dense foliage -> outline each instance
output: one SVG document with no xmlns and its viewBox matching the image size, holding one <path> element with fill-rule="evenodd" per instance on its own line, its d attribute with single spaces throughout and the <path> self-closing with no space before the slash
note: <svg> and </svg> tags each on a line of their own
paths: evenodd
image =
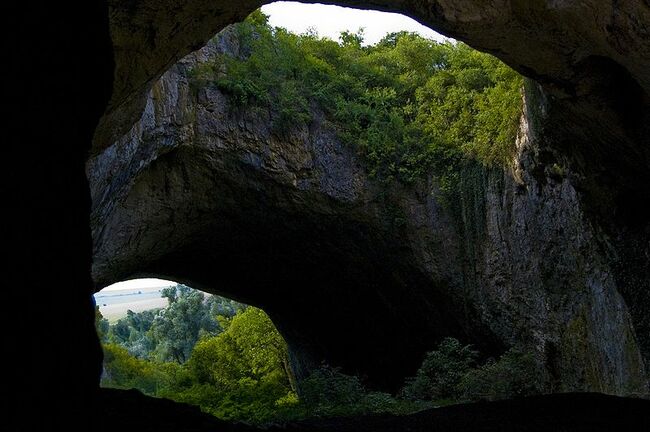
<svg viewBox="0 0 650 432">
<path fill-rule="evenodd" d="M 397 398 L 388 393 L 370 390 L 366 388 L 358 377 L 345 374 L 338 368 L 333 368 L 327 365 L 323 365 L 316 369 L 304 380 L 300 384 L 300 396 L 299 403 L 289 413 L 289 418 L 326 417 L 360 415 L 385 413 L 396 414 L 406 414 L 434 406 L 428 401 L 411 400 L 404 398 Z"/>
<path fill-rule="evenodd" d="M 342 140 L 358 149 L 367 161 L 371 174 L 383 180 L 397 179 L 408 182 L 429 173 L 444 177 L 464 158 L 476 159 L 487 165 L 504 164 L 512 157 L 521 105 L 522 78 L 494 57 L 476 51 L 461 43 L 439 43 L 408 32 L 390 34 L 374 46 L 363 46 L 363 33 L 342 33 L 339 43 L 310 33 L 297 35 L 280 28 L 271 28 L 263 14 L 257 12 L 236 27 L 241 45 L 237 55 L 224 54 L 213 61 L 200 65 L 193 70 L 194 86 L 216 85 L 240 107 L 270 109 L 277 133 L 310 123 L 314 112 L 322 111 L 335 126 Z"/>
<path fill-rule="evenodd" d="M 495 400 L 539 394 L 543 391 L 538 368 L 532 354 L 515 349 L 510 349 L 500 357 L 498 361 L 489 361 L 480 367 L 470 370 L 463 377 L 458 386 L 460 398 L 467 400 Z"/>
<path fill-rule="evenodd" d="M 119 345 L 128 350 L 130 354 L 142 359 L 154 359 L 161 362 L 175 361 L 181 364 L 187 360 L 195 344 L 202 335 L 214 335 L 223 330 L 216 316 L 231 317 L 246 306 L 218 296 L 206 296 L 201 292 L 182 285 L 176 286 L 163 289 L 162 296 L 168 299 L 168 307 L 136 313 L 128 311 L 126 316 L 110 326 L 106 320 L 98 319 L 97 324 L 99 334 L 103 341 Z"/>
<path fill-rule="evenodd" d="M 147 394 L 198 405 L 205 411 L 224 419 L 241 420 L 259 423 L 266 422 L 280 415 L 283 404 L 288 406 L 298 401 L 292 385 L 294 381 L 289 367 L 287 346 L 264 311 L 215 296 L 204 297 L 203 293 L 180 286 L 164 293 L 169 301 L 168 307 L 161 310 L 136 313 L 129 311 L 128 316 L 111 325 L 97 312 L 98 333 L 103 334 L 104 360 L 103 386 L 121 388 L 136 388 Z M 174 354 L 175 347 L 190 348 L 187 356 Z M 146 350 L 141 349 L 143 340 L 150 344 Z M 125 333 L 133 338 L 124 338 Z M 161 357 L 161 352 L 170 353 Z"/>
<path fill-rule="evenodd" d="M 431 400 L 441 404 L 445 404 L 464 401 L 495 400 L 542 393 L 540 371 L 532 355 L 515 348 L 508 349 L 498 360 L 488 359 L 482 366 L 477 363 L 479 352 L 453 338 L 446 338 L 439 344 L 437 349 L 427 353 L 422 364 L 415 377 L 407 378 L 405 385 L 401 392 L 402 397 L 413 400 Z"/>
<path fill-rule="evenodd" d="M 200 406 L 202 410 L 223 419 L 265 424 L 317 416 L 324 417 L 381 413 L 404 414 L 435 406 L 463 401 L 504 398 L 539 393 L 535 363 L 531 356 L 511 349 L 496 361 L 490 360 L 483 365 L 477 364 L 478 352 L 454 339 L 444 339 L 435 350 L 427 353 L 415 377 L 408 378 L 398 396 L 367 389 L 358 377 L 344 374 L 340 369 L 323 364 L 298 384 L 291 371 L 287 346 L 267 315 L 259 309 L 240 304 L 179 286 L 164 293 L 170 302 L 166 309 L 133 313 L 111 325 L 101 315 L 98 308 L 96 323 L 104 348 L 104 371 L 101 385 L 120 388 L 136 388 L 149 395 L 167 398 Z M 185 347 L 183 337 L 191 341 L 197 333 L 185 362 L 167 346 Z M 157 332 L 155 327 L 168 328 L 168 318 L 179 332 Z M 161 334 L 182 339 L 173 342 L 157 336 Z M 171 352 L 167 357 L 161 357 L 160 352 Z"/>
<path fill-rule="evenodd" d="M 447 338 L 439 344 L 438 349 L 427 353 L 420 368 L 415 377 L 408 378 L 402 392 L 403 397 L 416 400 L 454 400 L 460 397 L 458 386 L 465 375 L 475 366 L 478 353 L 469 346 L 463 346 L 457 339 Z"/>
<path fill-rule="evenodd" d="M 224 419 L 243 420 L 258 422 L 268 421 L 276 415 L 277 407 L 288 400 L 295 400 L 295 394 L 291 389 L 292 377 L 288 362 L 288 353 L 286 344 L 266 314 L 259 309 L 250 307 L 229 320 L 222 320 L 225 330 L 217 336 L 200 340 L 195 347 L 187 364 L 187 370 L 191 379 L 180 395 L 170 395 L 174 398 L 200 405 L 202 409 Z"/>
</svg>

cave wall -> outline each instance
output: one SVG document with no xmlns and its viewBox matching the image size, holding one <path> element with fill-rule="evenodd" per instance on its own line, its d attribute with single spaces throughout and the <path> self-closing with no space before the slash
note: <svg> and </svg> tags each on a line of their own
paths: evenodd
<svg viewBox="0 0 650 432">
<path fill-rule="evenodd" d="M 543 108 L 552 115 L 540 125 L 547 144 L 538 153 L 542 175 L 555 164 L 564 169 L 571 168 L 572 184 L 580 194 L 581 210 L 602 235 L 598 240 L 615 270 L 612 274 L 632 314 L 639 342 L 646 356 L 650 353 L 650 324 L 645 311 L 650 306 L 648 268 L 650 246 L 648 222 L 650 216 L 643 203 L 650 201 L 650 142 L 650 116 L 648 90 L 650 86 L 650 55 L 648 27 L 650 8 L 647 1 L 588 0 L 580 2 L 549 0 L 480 2 L 469 0 L 423 2 L 419 1 L 377 0 L 368 2 L 350 0 L 334 2 L 342 5 L 373 8 L 404 13 L 444 34 L 466 42 L 478 49 L 492 53 L 520 72 L 541 84 L 540 97 L 546 101 Z M 197 0 L 171 5 L 164 1 L 114 2 L 109 2 L 111 30 L 116 56 L 115 92 L 94 136 L 93 153 L 97 154 L 128 132 L 143 110 L 148 90 L 155 80 L 184 54 L 203 45 L 216 31 L 228 23 L 239 20 L 262 3 L 257 1 L 232 3 Z"/>
<path fill-rule="evenodd" d="M 402 239 L 403 231 L 395 231 L 396 205 L 387 207 L 380 185 L 373 184 L 351 148 L 342 145 L 320 112 L 314 125 L 280 137 L 272 132 L 270 113 L 259 112 L 233 113 L 227 98 L 211 87 L 192 94 L 186 72 L 195 62 L 223 49 L 237 50 L 237 42 L 227 35 L 173 67 L 153 87 L 140 120 L 120 141 L 89 162 L 88 173 L 92 185 L 93 203 L 92 221 L 95 240 L 94 278 L 98 288 L 128 277 L 150 275 L 162 276 L 263 307 L 272 316 L 294 349 L 294 362 L 299 374 L 325 357 L 351 371 L 369 375 L 394 387 L 421 362 L 419 356 L 432 343 L 422 326 L 437 335 L 462 332 L 460 326 L 436 301 L 436 292 L 418 282 L 425 278 L 411 254 L 397 252 L 411 246 Z M 402 293 L 377 289 L 388 281 L 402 288 Z M 454 235 L 443 223 L 436 242 L 441 246 L 445 235 Z M 378 316 L 381 330 L 363 335 Z M 413 353 L 406 363 L 400 361 L 399 351 Z M 405 317 L 401 305 L 417 308 Z M 413 199 L 413 204 L 423 208 L 428 203 Z M 430 318 L 432 310 L 447 319 Z M 423 287 L 419 290 L 407 290 L 410 285 Z M 395 374 L 386 374 L 384 369 L 395 369 Z"/>
<path fill-rule="evenodd" d="M 471 163 L 462 174 L 464 184 L 455 197 L 460 206 L 449 206 L 432 177 L 412 186 L 394 184 L 388 188 L 370 178 L 355 150 L 342 144 L 323 115 L 314 111 L 311 125 L 280 134 L 272 130 L 274 110 L 237 110 L 217 88 L 208 86 L 192 90 L 187 71 L 223 51 L 238 56 L 236 32 L 224 31 L 204 48 L 184 58 L 153 85 L 139 121 L 111 147 L 89 161 L 88 170 L 93 198 L 94 278 L 99 287 L 133 276 L 163 276 L 266 308 L 289 342 L 299 376 L 323 359 L 366 377 L 374 385 L 395 389 L 406 375 L 413 374 L 425 351 L 432 349 L 442 336 L 454 335 L 492 355 L 517 344 L 537 354 L 549 391 L 599 391 L 616 394 L 645 394 L 647 390 L 643 341 L 620 290 L 624 289 L 613 264 L 621 249 L 604 244 L 613 240 L 587 211 L 589 190 L 580 190 L 582 170 L 566 152 L 553 156 L 555 137 L 545 131 L 557 120 L 539 86 L 528 84 L 527 113 L 521 119 L 517 157 L 507 169 L 487 169 Z"/>
<path fill-rule="evenodd" d="M 583 168 L 563 152 L 558 152 L 554 135 L 547 131 L 557 121 L 566 121 L 566 117 L 556 118 L 538 85 L 527 82 L 525 113 L 522 117 L 517 144 L 518 152 L 511 169 L 500 173 L 493 171 L 482 178 L 482 184 L 468 184 L 463 213 L 464 241 L 471 243 L 468 277 L 475 278 L 476 302 L 483 318 L 511 343 L 522 340 L 535 347 L 545 365 L 552 391 L 586 390 L 620 394 L 647 394 L 647 333 L 643 323 L 631 310 L 623 293 L 631 287 L 619 278 L 620 265 L 630 247 L 615 234 L 603 228 L 588 201 L 589 191 L 582 187 Z M 639 297 L 647 296 L 647 272 L 626 263 L 627 270 L 637 272 L 645 282 L 633 288 Z M 634 253 L 644 253 L 639 247 Z"/>
<path fill-rule="evenodd" d="M 110 97 L 113 74 L 112 46 L 109 33 L 107 3 L 102 1 L 80 3 L 24 2 L 5 5 L 2 16 L 3 48 L 3 125 L 4 133 L 3 168 L 5 202 L 3 206 L 3 242 L 8 258 L 4 267 L 5 289 L 3 322 L 7 325 L 3 344 L 5 356 L 5 404 L 3 425 L 10 430 L 49 430 L 61 427 L 82 430 L 92 430 L 87 409 L 97 389 L 101 364 L 101 351 L 93 326 L 93 283 L 91 279 L 92 241 L 89 227 L 90 197 L 85 172 L 85 165 L 95 127 Z"/>
</svg>

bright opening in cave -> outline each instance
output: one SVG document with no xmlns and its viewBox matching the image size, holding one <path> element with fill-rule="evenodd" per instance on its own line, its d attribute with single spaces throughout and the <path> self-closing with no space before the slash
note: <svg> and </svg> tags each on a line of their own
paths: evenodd
<svg viewBox="0 0 650 432">
<path fill-rule="evenodd" d="M 349 32 L 354 33 L 363 28 L 364 40 L 364 45 L 374 45 L 390 33 L 407 31 L 415 33 L 425 38 L 442 42 L 450 39 L 419 23 L 413 19 L 404 15 L 365 9 L 357 9 L 333 5 L 317 4 L 308 4 L 296 2 L 281 1 L 268 4 L 262 7 L 260 11 L 269 16 L 269 24 L 274 27 L 282 27 L 295 34 L 314 33 L 333 40 L 337 40 L 342 32 Z"/>
<path fill-rule="evenodd" d="M 136 313 L 154 309 L 159 309 L 167 306 L 167 300 L 161 293 L 164 288 L 176 286 L 175 282 L 159 279 L 149 278 L 147 279 L 138 279 L 115 283 L 103 289 L 94 295 L 96 305 L 103 317 L 110 322 L 114 322 L 126 316 L 128 310 Z"/>
<path fill-rule="evenodd" d="M 134 388 L 149 396 L 162 397 L 199 406 L 204 411 L 224 419 L 263 423 L 277 418 L 281 413 L 297 403 L 295 380 L 291 371 L 286 343 L 266 314 L 260 309 L 218 296 L 204 293 L 181 284 L 155 279 L 140 279 L 112 285 L 96 294 L 96 327 L 104 352 L 104 358 L 101 385 L 106 388 L 129 389 Z"/>
</svg>

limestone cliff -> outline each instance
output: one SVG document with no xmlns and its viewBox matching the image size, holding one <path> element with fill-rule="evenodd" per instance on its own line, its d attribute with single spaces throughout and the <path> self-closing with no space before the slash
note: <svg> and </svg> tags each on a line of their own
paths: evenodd
<svg viewBox="0 0 650 432">
<path fill-rule="evenodd" d="M 153 84 L 136 123 L 122 136 L 87 163 L 93 201 L 94 278 L 98 287 L 138 275 L 165 277 L 266 308 L 290 344 L 299 376 L 322 358 L 365 376 L 376 385 L 394 389 L 405 375 L 413 373 L 424 353 L 448 334 L 473 343 L 488 354 L 497 354 L 507 346 L 522 345 L 535 352 L 550 391 L 587 390 L 618 394 L 647 394 L 648 386 L 646 367 L 650 362 L 647 310 L 648 261 L 649 251 L 647 220 L 617 228 L 602 202 L 595 202 L 591 174 L 580 162 L 584 149 L 577 145 L 566 151 L 565 140 L 582 132 L 574 128 L 558 137 L 557 128 L 569 107 L 550 103 L 545 93 L 532 83 L 526 94 L 526 112 L 521 119 L 517 157 L 507 169 L 486 169 L 468 162 L 455 203 L 444 198 L 433 177 L 409 186 L 394 184 L 387 187 L 370 178 L 358 153 L 338 140 L 333 125 L 315 108 L 313 123 L 280 135 L 272 130 L 273 110 L 238 110 L 216 87 L 193 88 L 187 75 L 192 67 L 222 51 L 238 52 L 238 40 L 226 30 L 200 50 L 182 59 Z"/>
</svg>

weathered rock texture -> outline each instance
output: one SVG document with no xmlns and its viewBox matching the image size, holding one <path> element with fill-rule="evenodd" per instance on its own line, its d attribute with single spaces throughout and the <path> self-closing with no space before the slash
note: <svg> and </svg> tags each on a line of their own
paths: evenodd
<svg viewBox="0 0 650 432">
<path fill-rule="evenodd" d="M 454 335 L 494 355 L 509 346 L 522 345 L 536 353 L 550 391 L 590 390 L 616 394 L 647 394 L 648 382 L 644 364 L 650 363 L 647 347 L 647 272 L 647 260 L 629 264 L 626 254 L 648 253 L 644 237 L 632 236 L 639 243 L 634 246 L 600 202 L 594 202 L 601 185 L 587 178 L 604 160 L 601 155 L 585 157 L 583 152 L 614 141 L 578 143 L 567 149 L 564 145 L 587 127 L 583 125 L 558 127 L 580 116 L 567 111 L 574 105 L 554 104 L 537 85 L 529 85 L 526 115 L 522 116 L 517 155 L 510 169 L 489 170 L 470 164 L 463 171 L 463 184 L 453 203 L 441 195 L 433 178 L 408 187 L 395 184 L 388 188 L 370 179 L 358 154 L 337 139 L 334 129 L 318 111 L 309 127 L 282 133 L 272 131 L 273 110 L 238 110 L 214 87 L 193 88 L 188 81 L 188 70 L 223 50 L 236 53 L 238 46 L 232 32 L 224 32 L 202 49 L 181 60 L 152 85 L 139 118 L 126 134 L 88 163 L 93 202 L 92 225 L 95 245 L 93 275 L 98 288 L 135 275 L 165 277 L 264 307 L 290 343 L 298 375 L 323 359 L 366 377 L 375 385 L 394 389 L 407 374 L 413 374 L 423 355 L 444 336 Z M 626 186 L 623 178 L 609 185 L 615 193 L 640 189 Z M 638 223 L 628 222 L 626 227 L 647 229 L 647 218 Z M 625 130 L 612 122 L 602 126 L 617 133 Z M 630 308 L 629 299 L 634 297 L 643 301 Z M 634 149 L 634 140 L 624 143 Z"/>
</svg>

